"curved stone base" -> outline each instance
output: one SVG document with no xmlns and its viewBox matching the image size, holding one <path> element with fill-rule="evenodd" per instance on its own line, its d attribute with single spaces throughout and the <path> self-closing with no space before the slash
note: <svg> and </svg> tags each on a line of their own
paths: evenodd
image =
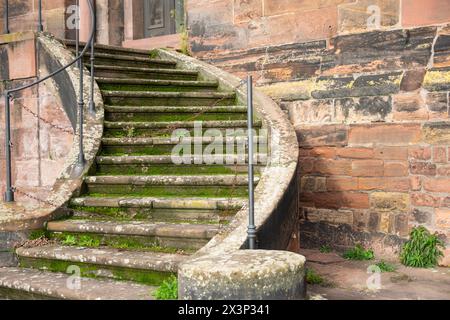
<svg viewBox="0 0 450 320">
<path fill-rule="evenodd" d="M 240 250 L 218 256 L 214 259 L 210 256 L 190 260 L 188 264 L 182 265 L 179 270 L 179 295 L 181 299 L 192 300 L 281 300 L 304 299 L 306 294 L 305 271 L 305 258 L 297 254 L 285 251 L 249 250 Z"/>
</svg>

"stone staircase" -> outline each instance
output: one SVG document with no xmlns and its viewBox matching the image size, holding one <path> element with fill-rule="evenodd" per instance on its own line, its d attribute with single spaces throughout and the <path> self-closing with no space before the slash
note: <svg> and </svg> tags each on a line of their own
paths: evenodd
<svg viewBox="0 0 450 320">
<path fill-rule="evenodd" d="M 80 194 L 71 199 L 69 207 L 70 216 L 62 220 L 49 222 L 45 230 L 33 237 L 44 236 L 51 240 L 49 245 L 20 248 L 16 250 L 21 268 L 0 269 L 0 286 L 9 292 L 6 296 L 15 297 L 21 290 L 42 298 L 93 299 L 152 299 L 154 290 L 166 279 L 177 274 L 177 266 L 202 247 L 226 225 L 247 201 L 247 166 L 239 161 L 239 144 L 245 148 L 246 120 L 246 107 L 238 104 L 235 92 L 223 92 L 218 89 L 218 81 L 202 80 L 197 71 L 179 69 L 175 62 L 159 59 L 152 52 L 98 45 L 95 56 L 96 79 L 104 97 L 105 109 L 104 138 L 95 164 L 85 178 Z M 216 141 L 214 136 L 190 136 L 194 133 L 207 133 L 211 131 L 225 135 L 224 142 L 233 143 L 232 148 L 214 149 L 209 156 L 202 158 L 200 151 L 208 151 L 212 142 Z M 67 270 L 72 266 L 78 266 L 82 278 L 82 290 L 70 290 L 66 288 Z M 196 145 L 193 155 L 180 154 L 178 158 L 189 159 L 189 163 L 178 165 L 173 162 L 172 151 L 179 143 Z M 210 158 L 224 158 L 225 164 L 211 164 Z M 74 51 L 74 43 L 65 40 L 67 48 Z M 261 120 L 255 119 L 255 127 L 261 127 Z M 197 128 L 196 121 L 202 121 L 202 128 Z M 90 63 L 88 53 L 84 62 Z M 178 133 L 171 135 L 176 128 Z"/>
</svg>

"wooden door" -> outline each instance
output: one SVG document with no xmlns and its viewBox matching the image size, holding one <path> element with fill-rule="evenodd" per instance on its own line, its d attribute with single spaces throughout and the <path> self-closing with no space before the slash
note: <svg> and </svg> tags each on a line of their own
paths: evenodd
<svg viewBox="0 0 450 320">
<path fill-rule="evenodd" d="M 144 37 L 152 37 L 172 34 L 176 33 L 175 12 L 175 0 L 144 0 Z"/>
</svg>

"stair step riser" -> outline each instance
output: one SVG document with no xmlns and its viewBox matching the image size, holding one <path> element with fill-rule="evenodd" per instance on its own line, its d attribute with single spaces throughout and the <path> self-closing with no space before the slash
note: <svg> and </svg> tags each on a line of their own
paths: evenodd
<svg viewBox="0 0 450 320">
<path fill-rule="evenodd" d="M 161 175 L 165 174 L 172 175 L 200 175 L 223 174 L 246 174 L 248 169 L 247 165 L 229 166 L 205 165 L 172 165 L 168 164 L 164 165 L 152 165 L 154 164 L 146 165 L 139 164 L 133 165 L 109 165 L 97 164 L 97 174 L 102 175 Z M 260 174 L 260 167 L 255 167 L 255 172 Z"/>
<path fill-rule="evenodd" d="M 105 114 L 105 121 L 134 122 L 153 122 L 176 121 L 221 121 L 244 120 L 248 119 L 246 113 L 176 113 L 134 113 L 110 112 L 106 111 Z"/>
<path fill-rule="evenodd" d="M 163 281 L 177 274 L 170 272 L 164 272 L 153 270 L 144 270 L 93 264 L 49 259 L 42 259 L 23 257 L 19 257 L 19 265 L 24 268 L 31 268 L 54 272 L 59 272 L 66 273 L 69 267 L 76 266 L 80 268 L 80 276 L 90 278 L 105 278 L 128 281 L 131 281 L 148 285 L 157 286 L 161 285 Z"/>
<path fill-rule="evenodd" d="M 110 96 L 105 96 L 104 100 L 106 104 L 113 105 L 146 106 L 163 106 L 167 105 L 180 106 L 206 106 L 204 105 L 213 106 L 222 106 L 231 105 L 235 103 L 235 98 L 223 98 L 181 97 L 132 97 Z"/>
<path fill-rule="evenodd" d="M 95 65 L 106 66 L 104 65 L 111 66 L 134 67 L 142 68 L 159 69 L 175 69 L 176 65 L 162 63 L 141 61 L 121 59 L 115 59 L 99 57 L 95 57 Z M 84 58 L 85 63 L 88 64 L 90 63 L 90 56 Z"/>
<path fill-rule="evenodd" d="M 1 287 L 0 288 L 0 300 L 34 300 L 32 301 L 41 300 L 61 300 L 61 299 L 48 296 L 44 295 L 27 292 L 27 291 L 12 289 Z"/>
<path fill-rule="evenodd" d="M 247 187 L 239 186 L 198 186 L 194 185 L 180 186 L 172 186 L 168 185 L 160 186 L 131 185 L 113 184 L 92 184 L 86 183 L 86 189 L 89 194 L 121 195 L 138 196 L 146 196 L 185 197 L 243 197 L 247 196 Z"/>
<path fill-rule="evenodd" d="M 110 66 L 133 67 L 141 68 L 156 69 L 175 69 L 177 66 L 160 63 L 152 62 L 148 62 L 131 60 L 113 59 L 99 58 L 95 58 L 95 62 L 94 66 Z M 84 60 L 87 65 L 90 61 L 90 58 L 88 57 L 84 59 Z M 99 74 L 95 73 L 96 77 Z"/>
<path fill-rule="evenodd" d="M 141 58 L 150 58 L 152 52 L 150 51 L 120 50 L 110 47 L 112 48 L 108 48 L 98 47 L 96 44 L 95 51 L 96 53 L 111 54 L 111 55 L 122 56 L 129 56 Z M 67 48 L 75 53 L 75 44 L 73 43 L 66 43 Z M 83 42 L 80 46 L 81 49 L 85 47 Z"/>
<path fill-rule="evenodd" d="M 174 92 L 194 92 L 192 91 L 201 92 L 212 92 L 217 91 L 217 85 L 213 85 L 209 86 L 205 85 L 191 85 L 193 86 L 185 85 L 157 85 L 135 84 L 108 84 L 99 82 L 99 86 L 101 90 L 112 91 L 143 91 Z"/>
<path fill-rule="evenodd" d="M 180 220 L 184 221 L 201 222 L 207 223 L 213 221 L 219 223 L 223 221 L 229 221 L 239 209 L 216 210 L 183 209 L 162 209 L 121 207 L 120 210 L 111 211 L 111 208 L 107 207 L 79 207 L 72 207 L 74 211 L 73 215 L 75 218 L 90 219 L 103 219 L 123 221 L 125 220 L 140 221 L 157 221 L 176 222 Z"/>
<path fill-rule="evenodd" d="M 166 237 L 151 235 L 147 236 L 125 235 L 91 233 L 88 234 L 90 239 L 97 241 L 102 246 L 107 246 L 112 248 L 125 249 L 129 246 L 134 246 L 132 247 L 151 251 L 154 247 L 170 249 L 175 252 L 177 249 L 188 250 L 189 252 L 197 250 L 206 245 L 210 238 L 201 239 L 185 237 Z M 88 233 L 62 232 L 50 232 L 49 235 L 50 239 L 54 239 L 62 242 L 68 236 L 75 236 L 78 240 L 80 236 L 86 236 Z"/>
<path fill-rule="evenodd" d="M 182 151 L 175 145 L 172 144 L 168 145 L 125 145 L 121 146 L 113 145 L 103 145 L 101 154 L 104 156 L 113 155 L 172 155 L 183 156 Z M 193 155 L 221 155 L 225 153 L 230 154 L 242 154 L 244 159 L 247 153 L 247 148 L 243 146 L 220 144 L 219 143 L 215 145 L 204 144 L 197 148 L 202 150 L 200 154 L 198 149 L 192 145 L 186 145 L 186 151 Z M 256 151 L 261 154 L 267 154 L 267 147 L 264 145 L 259 146 Z M 224 164 L 227 159 L 223 159 Z"/>
<path fill-rule="evenodd" d="M 127 137 L 131 138 L 136 137 L 171 137 L 176 130 L 182 132 L 185 136 L 189 135 L 193 137 L 195 133 L 195 129 L 180 125 L 181 126 L 177 126 L 162 128 L 132 128 L 134 127 L 126 128 L 105 128 L 104 133 L 104 138 Z M 237 136 L 242 137 L 246 135 L 245 133 L 248 128 L 241 126 L 243 127 L 227 128 L 214 128 L 214 132 L 221 133 L 225 137 L 230 137 Z M 265 130 L 261 131 L 257 129 L 259 127 L 255 126 L 255 133 L 263 135 L 266 133 Z M 213 128 L 203 128 L 201 132 L 204 134 Z"/>
<path fill-rule="evenodd" d="M 102 68 L 97 68 L 94 74 L 98 77 L 112 78 L 129 79 L 129 78 L 136 79 L 144 79 L 167 80 L 176 80 L 195 81 L 198 79 L 198 75 L 183 74 L 175 73 L 165 73 L 145 71 L 126 71 L 122 70 L 118 71 L 101 69 Z"/>
</svg>

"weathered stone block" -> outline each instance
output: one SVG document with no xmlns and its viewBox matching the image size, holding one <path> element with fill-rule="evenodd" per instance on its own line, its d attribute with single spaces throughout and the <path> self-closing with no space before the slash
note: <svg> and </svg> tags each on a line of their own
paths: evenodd
<svg viewBox="0 0 450 320">
<path fill-rule="evenodd" d="M 400 86 L 402 91 L 408 92 L 417 90 L 421 88 L 423 83 L 426 72 L 426 70 L 424 69 L 420 69 L 416 70 L 409 70 L 404 73 Z"/>
<path fill-rule="evenodd" d="M 450 229 L 450 209 L 448 208 L 437 208 L 436 211 L 436 227 L 443 230 L 447 230 Z"/>
<path fill-rule="evenodd" d="M 247 22 L 252 20 L 256 18 L 260 18 L 263 13 L 263 0 L 234 0 L 234 22 L 237 23 Z"/>
<path fill-rule="evenodd" d="M 421 137 L 421 128 L 420 124 L 373 124 L 371 125 L 355 125 L 350 127 L 349 136 L 349 144 L 354 146 L 359 145 L 366 145 L 381 144 L 389 146 L 396 145 L 403 145 L 414 144 L 420 141 Z"/>
<path fill-rule="evenodd" d="M 426 1 L 408 0 L 403 0 L 402 9 L 402 24 L 406 27 L 410 27 L 415 26 L 436 24 L 446 22 L 449 20 L 448 13 L 450 10 L 450 3 L 446 0 L 430 0 Z"/>
<path fill-rule="evenodd" d="M 400 16 L 400 1 L 396 0 L 359 0 L 355 3 L 339 5 L 339 33 L 346 33 L 359 31 L 379 29 L 385 27 L 395 26 L 399 22 Z"/>
<path fill-rule="evenodd" d="M 434 211 L 433 209 L 427 208 L 421 208 L 419 209 L 417 208 L 412 211 L 412 217 L 413 215 L 415 221 L 420 224 L 424 224 L 431 225 L 432 221 L 433 221 Z"/>
<path fill-rule="evenodd" d="M 410 201 L 409 195 L 405 193 L 381 192 L 375 192 L 370 195 L 371 207 L 376 210 L 382 212 L 382 211 L 395 212 L 405 212 L 409 209 Z"/>
<path fill-rule="evenodd" d="M 423 137 L 424 141 L 430 144 L 450 144 L 450 122 L 436 122 L 432 123 L 426 123 L 423 128 Z"/>
<path fill-rule="evenodd" d="M 426 162 L 417 162 L 415 161 L 410 163 L 410 170 L 411 174 L 424 175 L 431 176 L 435 176 L 437 171 L 437 167 L 435 164 Z"/>
<path fill-rule="evenodd" d="M 348 134 L 347 127 L 343 125 L 327 125 L 323 126 L 303 126 L 297 129 L 297 134 L 300 146 L 306 147 L 323 146 L 346 146 L 348 139 Z"/>
<path fill-rule="evenodd" d="M 336 107 L 336 122 L 345 123 L 377 122 L 386 120 L 389 116 L 392 110 L 392 101 L 390 97 L 362 97 L 360 98 L 354 98 L 336 99 L 335 103 Z"/>
</svg>

